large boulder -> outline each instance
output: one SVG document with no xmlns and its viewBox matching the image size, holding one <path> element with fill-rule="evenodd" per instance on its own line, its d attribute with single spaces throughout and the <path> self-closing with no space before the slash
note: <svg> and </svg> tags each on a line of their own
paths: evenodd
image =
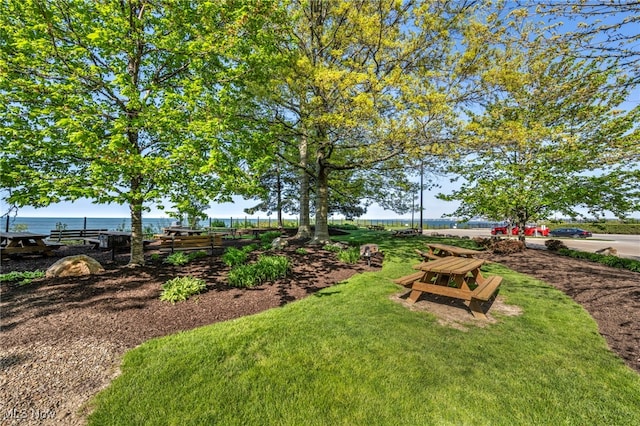
<svg viewBox="0 0 640 426">
<path fill-rule="evenodd" d="M 81 276 L 89 275 L 104 271 L 104 269 L 100 263 L 94 259 L 86 255 L 76 255 L 62 258 L 48 268 L 45 275 L 47 278 L 58 277 Z"/>
</svg>

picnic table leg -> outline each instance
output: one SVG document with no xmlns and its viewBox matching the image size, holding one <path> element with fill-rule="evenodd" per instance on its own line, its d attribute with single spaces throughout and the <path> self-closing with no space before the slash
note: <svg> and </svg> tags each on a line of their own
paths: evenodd
<svg viewBox="0 0 640 426">
<path fill-rule="evenodd" d="M 469 307 L 472 314 L 475 318 L 486 320 L 488 319 L 483 310 L 480 302 L 476 300 L 473 299 L 469 301 L 465 301 L 465 305 Z"/>
<path fill-rule="evenodd" d="M 412 290 L 408 298 L 408 302 L 413 303 L 417 302 L 417 301 L 422 294 L 422 292 L 418 290 Z"/>
</svg>

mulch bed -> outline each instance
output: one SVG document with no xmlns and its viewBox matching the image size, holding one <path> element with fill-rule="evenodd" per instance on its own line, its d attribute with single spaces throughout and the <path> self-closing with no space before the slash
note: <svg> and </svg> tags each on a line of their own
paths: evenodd
<svg viewBox="0 0 640 426">
<path fill-rule="evenodd" d="M 227 266 L 223 264 L 218 253 L 180 267 L 150 262 L 145 267 L 127 268 L 128 253 L 119 253 L 112 262 L 111 253 L 80 247 L 65 247 L 59 250 L 59 257 L 82 253 L 87 254 L 99 261 L 107 271 L 91 277 L 47 279 L 21 287 L 2 283 L 0 350 L 0 398 L 2 415 L 7 424 L 43 424 L 40 419 L 31 418 L 33 413 L 54 413 L 50 423 L 83 424 L 83 417 L 76 412 L 93 395 L 108 384 L 118 373 L 118 366 L 124 352 L 152 338 L 256 313 L 300 299 L 364 271 L 380 270 L 381 258 L 375 258 L 370 267 L 363 260 L 355 265 L 342 264 L 332 252 L 305 246 L 306 254 L 295 254 L 296 244 L 291 244 L 283 250 L 293 260 L 294 268 L 292 275 L 278 282 L 249 289 L 236 289 L 226 285 Z M 523 253 L 501 256 L 491 255 L 491 259 L 552 284 L 572 297 L 592 315 L 611 348 L 633 369 L 640 371 L 640 274 L 573 259 L 538 250 L 528 250 Z M 205 279 L 208 284 L 206 292 L 185 302 L 174 305 L 159 300 L 162 282 L 180 275 L 194 275 Z M 2 271 L 45 269 L 59 258 L 34 257 L 2 262 Z M 17 419 L 16 414 L 25 414 L 25 419 Z M 224 244 L 244 244 L 233 240 Z M 459 309 L 464 316 L 471 314 Z"/>
</svg>

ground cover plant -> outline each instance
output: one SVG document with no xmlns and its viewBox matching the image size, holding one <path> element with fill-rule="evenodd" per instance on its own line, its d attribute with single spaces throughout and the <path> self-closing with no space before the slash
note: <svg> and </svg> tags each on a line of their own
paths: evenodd
<svg viewBox="0 0 640 426">
<path fill-rule="evenodd" d="M 255 315 L 149 341 L 125 355 L 121 376 L 96 398 L 90 424 L 349 424 L 638 424 L 640 420 L 640 376 L 625 366 L 607 347 L 591 316 L 568 296 L 545 283 L 494 263 L 483 267 L 483 274 L 504 276 L 500 294 L 505 304 L 519 307 L 523 314 L 512 316 L 495 312 L 497 322 L 460 329 L 440 325 L 432 313 L 407 308 L 392 298 L 400 289 L 390 279 L 413 272 L 411 265 L 416 263 L 413 250 L 428 239 L 376 239 L 386 255 L 383 270 L 361 274 L 306 299 Z M 366 243 L 365 234 L 355 233 L 343 238 L 350 243 Z M 437 240 L 477 248 L 473 240 Z"/>
<path fill-rule="evenodd" d="M 4 274 L 0 274 L 0 282 L 12 282 L 18 285 L 26 285 L 31 283 L 35 279 L 44 277 L 45 275 L 44 271 L 38 270 L 33 271 L 25 271 L 21 272 L 15 271 L 8 273 Z"/>
<path fill-rule="evenodd" d="M 164 261 L 166 263 L 171 264 L 175 266 L 179 266 L 184 265 L 194 260 L 202 257 L 207 256 L 207 253 L 203 251 L 190 252 L 192 253 L 187 254 L 183 252 L 175 252 L 169 255 Z"/>
<path fill-rule="evenodd" d="M 260 255 L 257 261 L 253 263 L 236 265 L 229 271 L 228 278 L 229 285 L 236 287 L 253 287 L 267 281 L 273 281 L 286 276 L 291 271 L 291 261 L 285 256 L 274 256 Z"/>
<path fill-rule="evenodd" d="M 169 280 L 162 285 L 162 292 L 160 298 L 163 301 L 167 301 L 173 303 L 184 301 L 190 297 L 203 291 L 206 287 L 206 282 L 202 279 L 190 276 L 186 276 L 182 277 L 179 277 Z"/>
</svg>

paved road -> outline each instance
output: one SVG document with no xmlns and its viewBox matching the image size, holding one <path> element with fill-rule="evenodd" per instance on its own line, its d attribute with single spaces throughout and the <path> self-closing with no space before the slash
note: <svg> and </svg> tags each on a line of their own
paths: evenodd
<svg viewBox="0 0 640 426">
<path fill-rule="evenodd" d="M 616 249 L 619 256 L 632 258 L 640 260 L 640 235 L 600 234 L 593 234 L 593 238 L 583 239 L 561 238 L 566 246 L 572 249 L 589 252 L 594 252 L 603 248 L 612 247 Z M 434 233 L 449 235 L 476 237 L 491 237 L 490 229 L 486 228 L 474 228 L 472 229 L 462 229 L 426 230 L 423 232 L 427 235 Z M 526 237 L 527 246 L 544 246 L 544 241 L 549 238 L 535 237 Z"/>
</svg>

